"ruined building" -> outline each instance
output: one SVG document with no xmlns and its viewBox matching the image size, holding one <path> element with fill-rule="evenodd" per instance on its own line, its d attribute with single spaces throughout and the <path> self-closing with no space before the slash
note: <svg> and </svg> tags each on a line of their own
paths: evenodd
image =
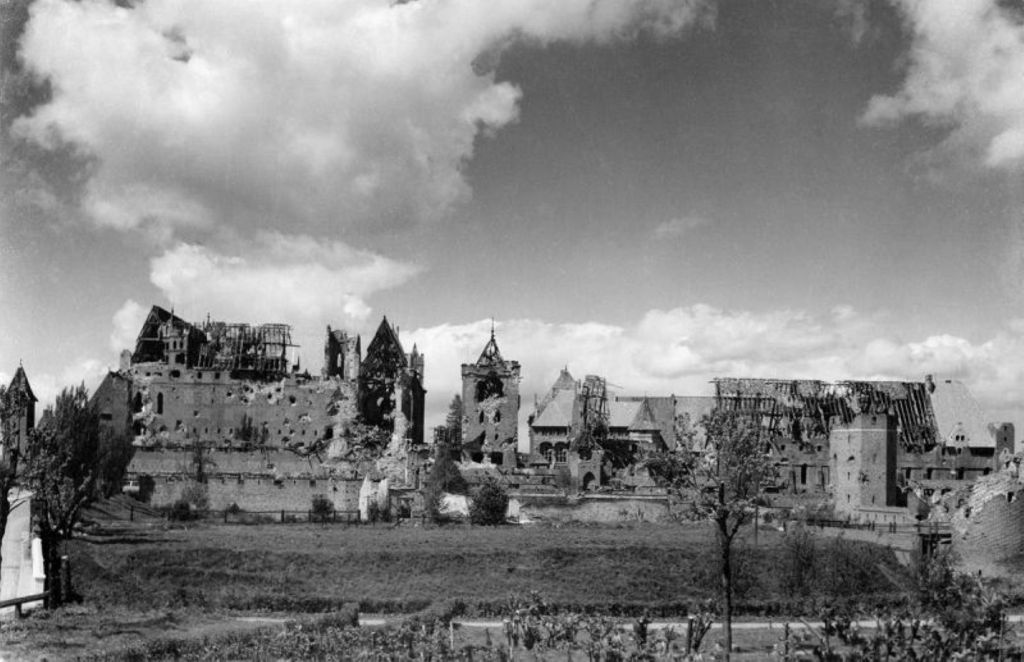
<svg viewBox="0 0 1024 662">
<path fill-rule="evenodd" d="M 620 486 L 644 482 L 636 473 L 636 461 L 650 453 L 675 448 L 678 441 L 674 427 L 677 417 L 687 415 L 697 420 L 714 405 L 712 398 L 698 397 L 608 395 L 606 380 L 590 374 L 582 381 L 575 380 L 566 368 L 562 370 L 548 393 L 535 403 L 534 413 L 530 418 L 530 447 L 529 464 L 565 471 L 571 486 L 585 490 L 604 485 Z"/>
<path fill-rule="evenodd" d="M 722 378 L 715 380 L 716 407 L 758 416 L 781 477 L 776 489 L 787 494 L 831 494 L 837 513 L 865 519 L 895 521 L 907 517 L 908 495 L 915 494 L 929 500 L 997 470 L 1001 455 L 1014 452 L 1014 429 L 1011 423 L 990 423 L 964 384 L 951 380 L 937 381 L 928 376 L 924 382 L 849 381 L 830 383 L 820 381 Z"/>
<path fill-rule="evenodd" d="M 323 375 L 314 377 L 291 362 L 291 328 L 284 324 L 255 325 L 210 321 L 194 324 L 154 305 L 141 328 L 134 350 L 123 353 L 121 369 L 108 375 L 95 394 L 102 420 L 115 429 L 128 425 L 137 450 L 128 471 L 131 478 L 149 478 L 172 485 L 156 493 L 171 499 L 175 482 L 186 480 L 194 469 L 196 445 L 203 447 L 213 482 L 232 482 L 231 501 L 210 503 L 218 508 L 242 504 L 255 486 L 270 485 L 279 488 L 278 502 L 286 501 L 284 487 L 301 485 L 303 494 L 295 498 L 308 508 L 309 490 L 324 492 L 324 480 L 345 476 L 350 479 L 383 472 L 395 483 L 411 481 L 408 464 L 423 443 L 424 357 L 415 349 L 406 355 L 395 331 L 385 317 L 362 357 L 360 337 L 327 327 Z M 270 506 L 274 497 L 249 499 Z M 349 493 L 336 485 L 329 491 Z"/>
<path fill-rule="evenodd" d="M 495 465 L 515 467 L 517 460 L 520 366 L 518 362 L 504 359 L 498 347 L 492 327 L 491 336 L 476 363 L 461 365 L 463 415 L 462 426 L 462 458 L 476 462 L 488 461 Z"/>
</svg>

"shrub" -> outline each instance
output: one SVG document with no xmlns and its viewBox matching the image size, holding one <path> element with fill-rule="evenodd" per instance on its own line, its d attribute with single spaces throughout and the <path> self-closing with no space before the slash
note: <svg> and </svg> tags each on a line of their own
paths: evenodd
<svg viewBox="0 0 1024 662">
<path fill-rule="evenodd" d="M 334 505 L 324 494 L 317 494 L 312 497 L 311 513 L 313 520 L 325 523 L 333 516 L 334 510 Z"/>
<path fill-rule="evenodd" d="M 191 505 L 186 499 L 178 499 L 170 508 L 168 515 L 169 519 L 173 521 L 188 521 L 194 518 Z"/>
<path fill-rule="evenodd" d="M 475 491 L 469 507 L 470 520 L 473 524 L 490 525 L 501 524 L 505 522 L 509 499 L 506 490 L 494 480 L 488 480 Z"/>
<path fill-rule="evenodd" d="M 796 596 L 805 597 L 811 594 L 814 583 L 814 572 L 817 555 L 815 536 L 801 521 L 790 528 L 783 539 L 781 566 L 781 585 L 787 596 L 792 597 Z"/>
<path fill-rule="evenodd" d="M 190 504 L 195 510 L 202 511 L 207 509 L 209 504 L 208 491 L 206 484 L 198 482 L 191 482 L 182 489 L 179 500 Z"/>
</svg>

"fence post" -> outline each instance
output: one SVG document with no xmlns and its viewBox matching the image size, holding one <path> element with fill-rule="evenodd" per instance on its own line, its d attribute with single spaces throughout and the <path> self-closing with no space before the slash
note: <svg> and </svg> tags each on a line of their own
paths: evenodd
<svg viewBox="0 0 1024 662">
<path fill-rule="evenodd" d="M 284 523 L 285 521 L 285 512 L 283 508 L 281 511 L 281 523 Z"/>
<path fill-rule="evenodd" d="M 71 594 L 71 584 L 70 563 L 69 556 L 65 555 L 60 557 L 60 579 L 61 597 L 64 602 L 68 602 Z"/>
</svg>

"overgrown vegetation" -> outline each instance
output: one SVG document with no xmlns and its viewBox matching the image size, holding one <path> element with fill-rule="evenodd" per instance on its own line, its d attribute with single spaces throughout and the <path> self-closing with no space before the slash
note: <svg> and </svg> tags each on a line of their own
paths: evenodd
<svg viewBox="0 0 1024 662">
<path fill-rule="evenodd" d="M 474 490 L 469 507 L 469 515 L 471 523 L 479 525 L 496 525 L 505 523 L 509 500 L 507 492 L 503 486 L 493 480 L 488 480 Z"/>
<path fill-rule="evenodd" d="M 794 636 L 787 630 L 776 649 L 777 656 L 786 661 L 800 659 L 803 652 L 809 652 L 815 659 L 838 662 L 874 660 L 1020 660 L 1024 654 L 1020 640 L 1011 633 L 1007 620 L 1005 597 L 984 585 L 980 577 L 957 571 L 949 554 L 941 552 L 931 557 L 916 559 L 916 583 L 909 585 L 905 605 L 875 612 L 876 627 L 870 630 L 860 627 L 856 620 L 868 615 L 861 611 L 828 605 L 819 612 L 823 627 Z"/>
</svg>

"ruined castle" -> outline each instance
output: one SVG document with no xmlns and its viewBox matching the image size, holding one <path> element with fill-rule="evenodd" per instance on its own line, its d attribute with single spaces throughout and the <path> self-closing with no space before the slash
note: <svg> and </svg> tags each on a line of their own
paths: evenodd
<svg viewBox="0 0 1024 662">
<path fill-rule="evenodd" d="M 323 373 L 315 377 L 291 362 L 291 328 L 284 324 L 253 325 L 212 321 L 193 324 L 155 305 L 143 324 L 133 351 L 124 351 L 119 371 L 109 373 L 94 394 L 104 424 L 132 437 L 136 451 L 128 470 L 130 480 L 151 480 L 152 500 L 158 505 L 174 501 L 183 484 L 196 477 L 197 452 L 202 452 L 202 479 L 209 487 L 211 508 L 237 506 L 243 509 L 308 508 L 313 494 L 326 494 L 340 510 L 352 510 L 352 499 L 368 480 L 414 486 L 427 453 L 424 447 L 424 358 L 415 347 L 406 354 L 394 327 L 384 318 L 363 355 L 360 337 L 327 327 Z"/>
</svg>

